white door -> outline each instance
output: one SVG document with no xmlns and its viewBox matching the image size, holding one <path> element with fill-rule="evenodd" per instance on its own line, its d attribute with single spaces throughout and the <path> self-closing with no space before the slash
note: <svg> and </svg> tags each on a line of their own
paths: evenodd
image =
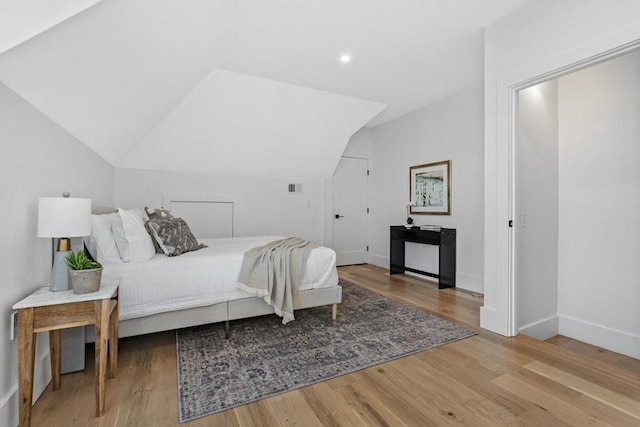
<svg viewBox="0 0 640 427">
<path fill-rule="evenodd" d="M 337 265 L 363 264 L 367 262 L 367 232 L 368 228 L 367 217 L 367 207 L 368 159 L 342 157 L 333 176 L 333 219 L 334 249 L 337 255 Z"/>
</svg>

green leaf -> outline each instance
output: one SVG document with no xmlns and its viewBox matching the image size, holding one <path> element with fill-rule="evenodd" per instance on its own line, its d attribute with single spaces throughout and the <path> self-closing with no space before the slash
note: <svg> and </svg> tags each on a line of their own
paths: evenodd
<svg viewBox="0 0 640 427">
<path fill-rule="evenodd" d="M 100 264 L 92 260 L 83 252 L 72 252 L 66 257 L 65 261 L 70 268 L 74 270 L 80 270 L 93 269 L 102 267 Z"/>
</svg>

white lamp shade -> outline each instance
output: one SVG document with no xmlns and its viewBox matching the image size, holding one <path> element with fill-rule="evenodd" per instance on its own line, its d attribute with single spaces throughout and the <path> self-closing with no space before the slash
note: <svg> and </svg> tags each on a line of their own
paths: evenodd
<svg viewBox="0 0 640 427">
<path fill-rule="evenodd" d="M 60 238 L 85 236 L 90 235 L 91 229 L 90 221 L 91 215 L 91 199 L 81 198 L 60 198 L 44 197 L 39 199 L 38 220 L 38 237 Z"/>
</svg>

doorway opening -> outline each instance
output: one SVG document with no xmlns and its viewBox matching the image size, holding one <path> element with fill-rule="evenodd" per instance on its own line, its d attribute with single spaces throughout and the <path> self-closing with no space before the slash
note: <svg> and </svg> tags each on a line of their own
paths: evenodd
<svg viewBox="0 0 640 427">
<path fill-rule="evenodd" d="M 512 88 L 510 179 L 511 210 L 514 226 L 510 231 L 510 280 L 513 330 L 544 339 L 559 334 L 623 353 L 623 347 L 633 345 L 633 339 L 625 339 L 630 324 L 637 323 L 636 310 L 622 300 L 640 295 L 634 286 L 624 283 L 638 283 L 640 268 L 629 258 L 638 256 L 640 247 L 629 234 L 640 235 L 640 225 L 633 218 L 640 204 L 640 174 L 637 160 L 640 156 L 640 127 L 637 120 L 640 109 L 640 55 L 639 42 L 537 78 Z M 608 283 L 615 283 L 616 297 L 611 294 Z"/>
</svg>

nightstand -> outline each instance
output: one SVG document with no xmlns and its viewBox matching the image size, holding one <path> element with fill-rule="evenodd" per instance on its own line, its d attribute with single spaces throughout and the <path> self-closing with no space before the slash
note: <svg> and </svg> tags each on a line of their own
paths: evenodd
<svg viewBox="0 0 640 427">
<path fill-rule="evenodd" d="M 30 425 L 33 388 L 33 377 L 35 346 L 35 333 L 49 331 L 52 381 L 52 390 L 60 390 L 60 330 L 68 328 L 95 324 L 95 344 L 96 416 L 103 416 L 105 408 L 105 384 L 108 346 L 109 377 L 114 378 L 117 374 L 118 322 L 118 283 L 103 283 L 98 291 L 85 294 L 74 294 L 72 290 L 57 292 L 50 292 L 48 287 L 40 288 L 32 294 L 14 305 L 13 309 L 18 311 L 18 367 L 19 389 L 19 423 L 21 427 Z"/>
</svg>

